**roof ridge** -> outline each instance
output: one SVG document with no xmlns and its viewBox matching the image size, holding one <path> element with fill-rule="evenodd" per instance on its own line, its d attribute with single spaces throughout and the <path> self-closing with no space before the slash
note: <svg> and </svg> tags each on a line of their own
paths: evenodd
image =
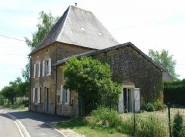
<svg viewBox="0 0 185 137">
<path fill-rule="evenodd" d="M 84 9 L 77 6 L 71 5 L 69 6 L 75 8 L 85 11 L 93 13 L 91 11 L 87 10 Z"/>
</svg>

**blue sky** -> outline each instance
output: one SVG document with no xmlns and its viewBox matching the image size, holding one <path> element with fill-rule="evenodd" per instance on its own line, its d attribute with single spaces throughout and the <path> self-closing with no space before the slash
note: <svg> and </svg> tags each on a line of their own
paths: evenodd
<svg viewBox="0 0 185 137">
<path fill-rule="evenodd" d="M 79 7 L 93 12 L 95 15 L 120 43 L 124 43 L 130 41 L 147 54 L 149 49 L 159 50 L 164 49 L 168 50 L 177 62 L 176 71 L 180 75 L 180 79 L 185 78 L 185 57 L 184 53 L 185 41 L 185 8 L 184 10 L 185 0 L 114 0 L 46 0 L 5 0 L 0 2 L 0 35 L 11 37 L 23 40 L 26 37 L 31 38 L 31 34 L 35 32 L 38 21 L 39 13 L 40 11 L 51 12 L 55 16 L 61 16 L 68 6 L 77 2 Z M 29 54 L 30 50 L 24 42 L 10 39 L 0 36 L 0 89 L 5 86 L 11 81 L 15 80 L 17 76 L 21 76 L 21 72 L 28 60 L 27 55 Z"/>
</svg>

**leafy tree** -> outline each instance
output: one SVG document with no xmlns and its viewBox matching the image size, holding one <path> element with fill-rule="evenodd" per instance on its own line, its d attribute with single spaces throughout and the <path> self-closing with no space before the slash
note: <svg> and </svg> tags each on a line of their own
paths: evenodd
<svg viewBox="0 0 185 137">
<path fill-rule="evenodd" d="M 24 67 L 26 68 L 22 70 L 22 76 L 26 82 L 29 82 L 30 78 L 30 63 L 29 63 Z"/>
<path fill-rule="evenodd" d="M 32 38 L 31 40 L 26 37 L 25 38 L 27 44 L 32 50 L 40 44 L 47 34 L 51 29 L 52 27 L 56 22 L 59 18 L 57 17 L 53 17 L 51 13 L 46 13 L 43 11 L 40 12 L 39 23 L 37 25 L 37 31 L 32 34 Z M 22 75 L 25 79 L 25 81 L 29 81 L 30 77 L 30 63 L 29 63 L 24 67 L 26 68 L 22 71 Z"/>
<path fill-rule="evenodd" d="M 18 77 L 15 81 L 11 81 L 9 84 L 9 86 L 5 86 L 1 91 L 1 93 L 0 91 L 2 97 L 4 97 L 4 98 L 9 100 L 13 105 L 14 103 L 15 102 L 17 97 L 24 97 L 28 96 L 28 91 L 27 93 L 29 85 L 29 84 L 26 80 L 24 83 L 20 77 Z"/>
<path fill-rule="evenodd" d="M 118 102 L 119 93 L 121 92 L 121 87 L 119 84 L 112 82 L 111 78 L 111 74 L 110 67 L 108 64 L 102 64 L 97 60 L 91 58 L 85 57 L 78 59 L 76 57 L 72 57 L 68 63 L 66 65 L 64 69 L 65 79 L 65 83 L 64 88 L 68 88 L 71 90 L 76 90 L 78 93 L 79 99 L 79 103 L 80 115 L 91 112 L 91 110 L 97 108 L 98 105 L 102 105 L 104 106 L 109 102 Z"/>
<path fill-rule="evenodd" d="M 151 49 L 149 51 L 149 57 L 151 57 L 153 61 L 160 65 L 161 66 L 169 73 L 172 78 L 172 80 L 178 80 L 179 75 L 175 73 L 175 70 L 176 60 L 173 59 L 173 55 L 169 55 L 168 51 L 163 49 L 160 51 L 155 51 Z"/>
<path fill-rule="evenodd" d="M 11 86 L 5 86 L 1 91 L 1 95 L 6 99 L 7 99 L 13 104 L 14 104 L 14 100 L 16 95 L 16 93 Z"/>
<path fill-rule="evenodd" d="M 40 44 L 45 37 L 46 35 L 51 29 L 53 25 L 54 24 L 55 24 L 58 19 L 58 17 L 54 18 L 56 17 L 53 17 L 51 13 L 48 13 L 48 14 L 43 11 L 40 12 L 39 23 L 37 25 L 37 30 L 36 32 L 32 34 L 32 38 L 30 41 L 29 39 L 25 37 L 25 38 L 27 45 L 33 49 Z"/>
</svg>

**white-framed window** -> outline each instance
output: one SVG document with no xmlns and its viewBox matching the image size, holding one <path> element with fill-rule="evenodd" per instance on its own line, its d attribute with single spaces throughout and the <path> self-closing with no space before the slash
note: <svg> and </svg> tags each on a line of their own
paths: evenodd
<svg viewBox="0 0 185 137">
<path fill-rule="evenodd" d="M 40 66 L 40 62 L 39 62 L 35 64 L 34 65 L 34 78 L 39 78 L 40 76 L 40 70 L 41 72 Z"/>
<path fill-rule="evenodd" d="M 38 87 L 40 88 L 33 88 L 33 96 L 32 94 L 33 103 L 37 104 L 40 103 L 41 97 L 41 90 L 40 89 L 42 88 Z"/>
<path fill-rule="evenodd" d="M 47 76 L 50 75 L 51 75 L 51 59 L 49 59 L 45 61 L 45 71 Z"/>
<path fill-rule="evenodd" d="M 63 102 L 63 94 L 64 88 L 63 90 L 63 85 L 61 85 L 60 90 L 57 95 L 57 102 L 58 104 L 62 104 Z"/>
<path fill-rule="evenodd" d="M 49 60 L 43 60 L 42 63 L 42 77 L 51 75 L 51 59 L 47 59 Z"/>
</svg>

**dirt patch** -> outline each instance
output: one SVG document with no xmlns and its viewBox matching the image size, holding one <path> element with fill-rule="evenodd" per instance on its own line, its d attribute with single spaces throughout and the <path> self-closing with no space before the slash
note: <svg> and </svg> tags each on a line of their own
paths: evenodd
<svg viewBox="0 0 185 137">
<path fill-rule="evenodd" d="M 73 131 L 72 129 L 58 129 L 59 132 L 63 132 L 61 133 L 63 134 L 67 137 L 84 137 L 86 136 Z"/>
</svg>

